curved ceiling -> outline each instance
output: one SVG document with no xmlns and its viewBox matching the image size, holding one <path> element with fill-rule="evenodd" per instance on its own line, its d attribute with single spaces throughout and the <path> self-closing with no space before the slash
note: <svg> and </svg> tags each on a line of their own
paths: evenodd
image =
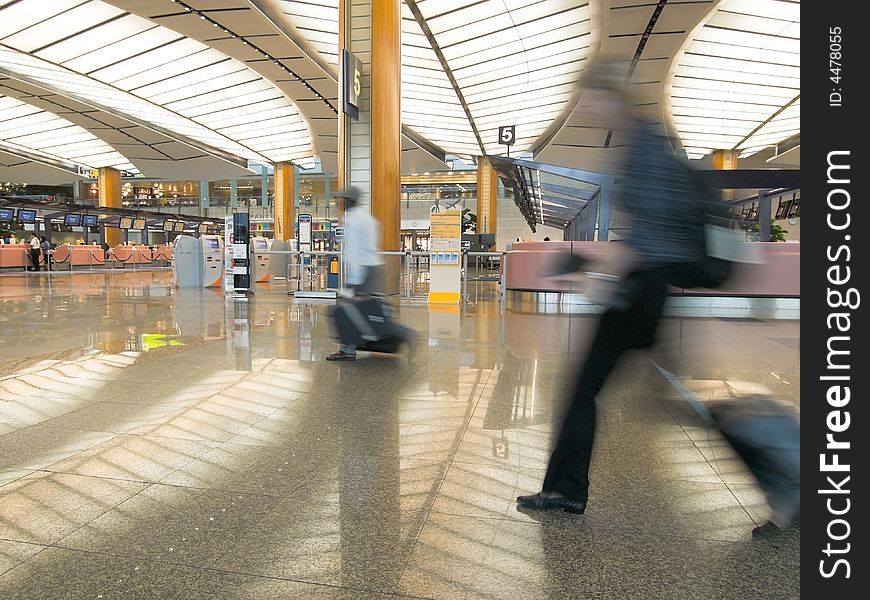
<svg viewBox="0 0 870 600">
<path fill-rule="evenodd" d="M 109 145 L 88 131 L 62 117 L 16 99 L 0 94 L 0 148 L 13 152 L 18 151 L 43 157 L 53 161 L 69 161 L 75 165 L 93 169 L 103 167 L 111 167 L 125 171 L 138 172 L 137 168 L 126 158 Z"/>
<path fill-rule="evenodd" d="M 448 138 L 444 143 L 445 149 L 457 154 L 477 154 L 500 155 L 506 153 L 506 147 L 498 143 L 498 127 L 505 125 L 516 125 L 515 153 L 527 151 L 574 97 L 582 69 L 590 49 L 592 23 L 589 3 L 575 0 L 503 0 L 473 1 L 406 0 L 404 10 L 415 17 L 416 23 L 424 32 L 446 75 L 454 83 L 455 93 L 468 116 L 467 129 L 471 129 L 482 145 L 477 152 L 463 151 Z M 436 112 L 412 113 L 404 108 L 411 90 L 403 89 L 403 120 L 422 132 L 426 123 L 447 124 L 449 118 Z M 416 71 L 403 71 L 403 87 L 417 86 L 424 92 L 439 82 Z M 442 98 L 416 98 L 426 108 L 435 108 Z"/>
<path fill-rule="evenodd" d="M 221 151 L 227 155 L 260 162 L 293 161 L 304 166 L 313 164 L 314 152 L 308 126 L 291 101 L 275 85 L 240 62 L 196 40 L 98 0 L 59 0 L 49 3 L 38 0 L 22 0 L 0 9 L 0 69 L 11 76 L 48 85 L 54 90 Z"/>
<path fill-rule="evenodd" d="M 799 1 L 784 0 L 403 0 L 402 118 L 406 133 L 417 146 L 465 157 L 506 153 L 495 134 L 500 125 L 517 125 L 517 139 L 511 155 L 529 151 L 540 161 L 596 169 L 595 156 L 622 143 L 619 134 L 586 126 L 579 112 L 576 87 L 587 57 L 599 52 L 631 62 L 631 82 L 638 109 L 670 130 L 691 156 L 701 156 L 713 149 L 734 148 L 746 157 L 799 133 Z M 0 4 L 0 73 L 14 78 L 15 86 L 0 80 L 0 93 L 71 120 L 107 143 L 145 173 L 172 162 L 172 152 L 157 157 L 161 144 L 185 150 L 191 160 L 217 160 L 234 172 L 250 162 L 292 161 L 308 168 L 320 157 L 323 170 L 335 171 L 337 163 L 337 114 L 338 0 L 17 0 Z M 98 130 L 88 125 L 96 114 L 101 122 L 122 121 Z M 74 104 L 75 115 L 53 109 L 53 104 Z M 403 161 L 412 148 L 407 139 L 403 145 Z"/>
<path fill-rule="evenodd" d="M 712 15 L 694 32 L 673 66 L 673 80 L 667 97 L 674 124 L 686 152 L 691 158 L 699 158 L 716 149 L 739 150 L 739 157 L 748 157 L 800 132 L 800 5 L 798 1 L 774 0 L 723 0 Z"/>
<path fill-rule="evenodd" d="M 518 128 L 513 153 L 527 151 L 573 99 L 583 64 L 590 51 L 592 26 L 590 4 L 575 0 L 405 0 L 402 6 L 402 122 L 449 153 L 460 156 L 497 155 L 506 153 L 506 147 L 498 143 L 498 126 L 514 125 Z M 280 17 L 302 35 L 306 35 L 328 65 L 337 64 L 338 24 L 338 0 L 271 0 Z"/>
</svg>

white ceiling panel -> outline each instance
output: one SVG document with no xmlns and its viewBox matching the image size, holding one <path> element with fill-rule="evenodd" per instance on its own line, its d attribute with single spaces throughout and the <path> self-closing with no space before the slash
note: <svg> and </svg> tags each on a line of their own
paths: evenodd
<svg viewBox="0 0 870 600">
<path fill-rule="evenodd" d="M 739 149 L 741 157 L 747 157 L 800 132 L 800 21 L 799 4 L 770 0 L 723 0 L 705 24 L 688 44 L 675 69 L 671 93 L 674 122 L 684 146 L 690 155 L 704 155 L 715 149 Z"/>
<path fill-rule="evenodd" d="M 61 117 L 12 97 L 0 95 L 0 141 L 8 148 L 17 148 L 31 154 L 53 160 L 63 161 L 87 168 L 113 167 L 122 170 L 138 172 L 137 168 L 126 158 L 105 142 L 86 130 Z"/>
<path fill-rule="evenodd" d="M 297 108 L 276 85 L 242 63 L 199 41 L 99 0 L 79 2 L 71 6 L 66 2 L 42 2 L 24 0 L 0 8 L 0 19 L 7 34 L 0 49 L 0 65 L 9 73 L 24 80 L 44 82 L 58 92 L 158 128 L 196 141 L 242 159 L 272 162 L 291 160 L 313 163 L 314 147 L 307 127 L 276 131 L 270 140 L 253 138 L 241 143 L 220 131 L 220 124 L 232 116 L 234 125 L 245 123 L 268 128 L 268 122 L 260 120 L 266 113 L 260 103 L 271 102 L 270 107 L 299 122 L 303 121 Z M 251 26 L 259 29 L 259 22 L 250 8 L 214 12 L 226 19 L 233 19 L 235 27 Z M 206 23 L 214 30 L 220 29 L 204 19 L 187 19 Z M 24 18 L 32 13 L 37 19 Z M 35 57 L 26 53 L 37 50 Z"/>
</svg>

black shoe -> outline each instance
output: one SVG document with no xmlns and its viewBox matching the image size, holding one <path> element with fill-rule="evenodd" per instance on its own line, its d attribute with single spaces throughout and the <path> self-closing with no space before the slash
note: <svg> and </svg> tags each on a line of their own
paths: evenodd
<svg viewBox="0 0 870 600">
<path fill-rule="evenodd" d="M 516 500 L 518 505 L 522 507 L 533 508 L 542 510 L 558 508 L 570 513 L 577 514 L 584 514 L 586 503 L 582 501 L 574 500 L 564 496 L 557 496 L 553 497 L 543 496 L 540 492 L 532 495 L 522 496 L 518 496 Z"/>
<path fill-rule="evenodd" d="M 758 526 L 752 529 L 752 537 L 757 539 L 764 538 L 769 538 L 778 535 L 782 530 L 777 525 L 770 521 L 765 522 L 762 526 Z"/>
<path fill-rule="evenodd" d="M 762 525 L 752 529 L 752 537 L 756 539 L 768 539 L 775 538 L 793 529 L 799 528 L 800 523 L 799 516 L 790 522 L 784 529 L 780 527 L 771 521 L 768 521 Z"/>
<path fill-rule="evenodd" d="M 340 351 L 327 356 L 326 359 L 328 361 L 356 361 L 356 353 L 349 353 L 342 351 Z"/>
</svg>

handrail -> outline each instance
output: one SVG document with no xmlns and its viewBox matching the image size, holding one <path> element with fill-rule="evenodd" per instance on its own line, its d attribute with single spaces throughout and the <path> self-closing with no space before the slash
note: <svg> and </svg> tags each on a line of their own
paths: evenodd
<svg viewBox="0 0 870 600">
<path fill-rule="evenodd" d="M 506 293 L 507 252 L 472 252 L 463 250 L 463 267 L 462 272 L 463 298 L 467 297 L 468 265 L 467 256 L 499 258 L 502 267 L 499 282 L 501 302 L 505 301 Z M 427 251 L 380 251 L 375 254 L 383 256 L 398 256 L 406 258 L 405 269 L 405 296 L 409 301 L 411 297 L 411 288 L 410 257 L 430 257 L 435 252 Z M 296 256 L 302 259 L 307 256 L 315 257 L 324 256 L 336 256 L 343 257 L 343 253 L 339 251 L 270 250 L 256 252 L 262 255 L 277 255 Z M 313 280 L 313 271 L 317 266 L 313 264 L 306 265 L 299 263 L 287 264 L 287 282 L 298 280 L 297 288 L 303 289 L 305 278 L 303 272 L 307 268 L 309 275 L 309 280 Z M 485 281 L 495 281 L 493 278 Z M 295 274 L 290 273 L 295 270 Z"/>
</svg>

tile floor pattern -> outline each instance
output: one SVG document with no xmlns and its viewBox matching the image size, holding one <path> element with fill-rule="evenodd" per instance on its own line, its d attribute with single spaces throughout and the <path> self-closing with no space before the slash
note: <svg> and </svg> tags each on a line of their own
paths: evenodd
<svg viewBox="0 0 870 600">
<path fill-rule="evenodd" d="M 0 277 L 0 599 L 483 598 L 707 599 L 799 598 L 799 531 L 772 541 L 752 541 L 749 530 L 767 519 L 763 496 L 726 444 L 693 415 L 653 368 L 652 358 L 703 383 L 711 394 L 727 380 L 761 385 L 799 406 L 799 322 L 750 319 L 667 319 L 659 352 L 630 357 L 603 393 L 589 508 L 585 516 L 518 511 L 513 498 L 539 489 L 570 370 L 581 358 L 595 317 L 500 312 L 498 303 L 480 302 L 457 314 L 404 305 L 399 318 L 420 333 L 413 357 L 365 356 L 355 363 L 329 364 L 322 358 L 332 350 L 328 306 L 295 304 L 278 284 L 245 302 L 226 302 L 219 290 L 171 290 L 169 272 Z"/>
</svg>

